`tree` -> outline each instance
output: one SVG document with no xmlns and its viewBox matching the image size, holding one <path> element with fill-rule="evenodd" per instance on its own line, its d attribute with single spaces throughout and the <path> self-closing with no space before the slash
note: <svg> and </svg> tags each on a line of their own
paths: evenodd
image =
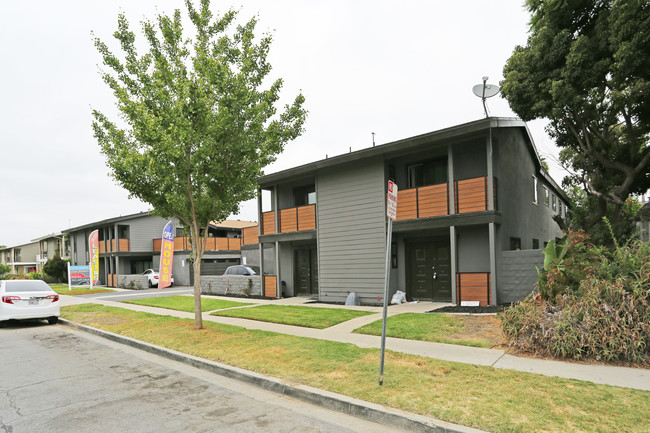
<svg viewBox="0 0 650 433">
<path fill-rule="evenodd" d="M 48 275 L 56 279 L 57 282 L 65 281 L 67 273 L 67 262 L 61 258 L 58 254 L 55 254 L 54 257 L 48 260 L 43 267 L 43 272 Z"/>
<path fill-rule="evenodd" d="M 3 264 L 0 263 L 0 275 L 3 275 L 11 271 L 11 267 L 7 265 Z"/>
<path fill-rule="evenodd" d="M 221 221 L 238 211 L 240 202 L 255 197 L 257 189 L 256 180 L 283 149 L 285 144 L 301 134 L 306 112 L 302 107 L 305 98 L 300 94 L 276 117 L 276 106 L 283 81 L 278 79 L 263 87 L 271 68 L 266 58 L 272 39 L 268 33 L 255 40 L 256 18 L 232 29 L 237 13 L 231 9 L 222 16 L 214 17 L 209 8 L 209 0 L 203 0 L 197 10 L 190 0 L 186 0 L 187 11 L 194 30 L 193 38 L 184 37 L 180 11 L 176 10 L 172 16 L 158 15 L 155 22 L 142 21 L 142 30 L 149 48 L 144 55 L 136 51 L 135 37 L 123 13 L 118 16 L 118 30 L 113 34 L 122 47 L 123 59 L 118 58 L 102 40 L 95 38 L 95 45 L 109 70 L 100 74 L 114 93 L 122 120 L 121 126 L 94 109 L 94 134 L 115 180 L 134 196 L 152 205 L 155 214 L 165 217 L 177 217 L 189 231 L 194 268 L 195 328 L 201 330 L 200 268 L 210 221 Z"/>
<path fill-rule="evenodd" d="M 607 216 L 614 226 L 625 224 L 623 213 L 626 200 L 631 194 L 642 194 L 650 188 L 650 54 L 650 4 L 645 0 L 527 0 L 526 5 L 531 14 L 530 34 L 526 46 L 517 46 L 505 66 L 502 93 L 514 111 L 524 120 L 547 118 L 551 121 L 547 130 L 561 149 L 560 160 L 575 173 L 569 184 L 579 183 L 593 200 L 593 211 L 585 221 L 587 230 Z"/>
</svg>

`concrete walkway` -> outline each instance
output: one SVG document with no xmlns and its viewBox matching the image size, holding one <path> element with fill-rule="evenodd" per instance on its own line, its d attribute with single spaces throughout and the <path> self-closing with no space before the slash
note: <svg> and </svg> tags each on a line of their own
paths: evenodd
<svg viewBox="0 0 650 433">
<path fill-rule="evenodd" d="M 528 358 L 509 355 L 503 350 L 478 348 L 456 345 L 400 339 L 388 337 L 386 343 L 387 350 L 443 360 L 526 372 L 609 385 L 650 391 L 650 369 L 621 367 Z M 302 337 L 313 338 L 352 344 L 365 348 L 380 348 L 380 337 L 351 333 L 354 329 L 382 318 L 382 307 L 349 306 L 311 303 L 311 299 L 298 297 L 277 300 L 247 299 L 213 296 L 203 296 L 208 298 L 243 301 L 255 304 L 292 305 L 299 305 L 317 308 L 340 308 L 370 311 L 374 314 L 354 319 L 322 330 L 302 327 L 226 317 L 212 316 L 207 312 L 203 313 L 203 320 Z M 194 319 L 194 313 L 190 313 L 111 301 L 100 297 L 90 298 L 83 298 L 71 296 L 61 296 L 61 306 L 92 302 L 103 305 L 119 307 L 139 311 L 190 319 Z M 390 306 L 388 310 L 389 316 L 410 312 L 422 313 L 448 304 L 423 302 Z"/>
</svg>

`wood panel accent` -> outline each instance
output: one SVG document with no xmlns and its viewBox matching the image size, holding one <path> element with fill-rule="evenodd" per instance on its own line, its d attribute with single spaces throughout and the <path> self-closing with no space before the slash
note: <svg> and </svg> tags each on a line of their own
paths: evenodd
<svg viewBox="0 0 650 433">
<path fill-rule="evenodd" d="M 298 222 L 298 231 L 309 230 L 316 230 L 316 205 L 311 205 L 301 206 L 297 208 Z"/>
<path fill-rule="evenodd" d="M 106 242 L 102 240 L 103 241 L 99 241 L 99 253 L 105 253 L 106 251 Z"/>
<path fill-rule="evenodd" d="M 119 251 L 130 251 L 130 243 L 129 239 L 119 239 L 118 242 Z"/>
<path fill-rule="evenodd" d="M 273 298 L 277 297 L 277 276 L 273 275 L 264 275 L 264 296 L 267 297 Z"/>
<path fill-rule="evenodd" d="M 107 274 L 107 286 L 110 287 L 116 287 L 117 280 L 116 275 L 117 274 Z"/>
<path fill-rule="evenodd" d="M 415 219 L 418 217 L 417 202 L 417 191 L 414 187 L 413 189 L 402 190 L 398 190 L 397 209 L 397 221 L 404 220 Z"/>
<path fill-rule="evenodd" d="M 490 273 L 457 273 L 457 283 L 456 287 L 457 297 L 457 302 L 460 306 L 461 301 L 479 301 L 481 306 L 490 305 Z"/>
<path fill-rule="evenodd" d="M 262 213 L 262 234 L 275 234 L 275 216 L 274 211 L 271 211 Z"/>
<path fill-rule="evenodd" d="M 111 252 L 115 252 L 116 250 L 117 252 L 116 247 L 115 239 L 111 239 L 109 242 L 109 247 L 108 251 Z"/>
<path fill-rule="evenodd" d="M 417 188 L 418 218 L 441 216 L 449 214 L 448 183 L 432 185 Z"/>
<path fill-rule="evenodd" d="M 280 210 L 280 223 L 279 225 L 280 233 L 293 232 L 298 230 L 298 221 L 297 208 L 290 208 L 286 209 Z"/>
<path fill-rule="evenodd" d="M 256 226 L 248 227 L 242 229 L 242 245 L 246 245 L 255 244 L 259 243 L 259 235 L 258 237 L 259 230 L 257 224 Z"/>
<path fill-rule="evenodd" d="M 487 191 L 487 177 L 478 177 L 480 178 L 475 178 L 456 181 L 455 185 L 456 197 L 456 212 L 460 213 L 479 212 L 488 210 Z"/>
<path fill-rule="evenodd" d="M 158 238 L 160 239 L 153 239 L 153 251 L 160 251 L 161 249 L 161 243 L 162 239 Z M 176 247 L 176 242 L 175 245 Z"/>
<path fill-rule="evenodd" d="M 228 250 L 241 250 L 241 238 L 227 238 L 228 240 Z"/>
</svg>

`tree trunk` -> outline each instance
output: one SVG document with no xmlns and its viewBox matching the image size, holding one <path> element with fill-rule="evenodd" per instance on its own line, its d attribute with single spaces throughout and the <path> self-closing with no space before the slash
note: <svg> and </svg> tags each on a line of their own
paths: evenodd
<svg viewBox="0 0 650 433">
<path fill-rule="evenodd" d="M 195 322 L 195 330 L 203 329 L 202 320 L 201 295 L 201 286 L 200 263 L 200 259 L 195 259 L 193 264 L 194 274 L 194 300 Z"/>
</svg>

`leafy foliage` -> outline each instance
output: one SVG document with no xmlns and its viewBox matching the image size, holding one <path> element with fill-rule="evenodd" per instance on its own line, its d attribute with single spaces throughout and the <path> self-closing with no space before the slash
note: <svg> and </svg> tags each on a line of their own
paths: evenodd
<svg viewBox="0 0 650 433">
<path fill-rule="evenodd" d="M 54 255 L 54 257 L 48 260 L 43 267 L 44 273 L 55 279 L 55 283 L 65 282 L 67 279 L 67 262 L 58 255 Z"/>
<path fill-rule="evenodd" d="M 11 271 L 11 267 L 7 265 L 3 264 L 0 263 L 0 275 L 3 275 Z"/>
<path fill-rule="evenodd" d="M 273 162 L 286 143 L 301 134 L 306 112 L 302 107 L 305 98 L 300 94 L 276 116 L 282 80 L 278 78 L 265 87 L 272 66 L 266 60 L 272 38 L 266 33 L 257 41 L 255 35 L 256 18 L 234 28 L 237 11 L 230 10 L 222 16 L 213 17 L 208 0 L 203 0 L 197 10 L 190 0 L 186 0 L 187 11 L 194 30 L 193 39 L 184 36 L 180 11 L 176 10 L 172 16 L 159 15 L 155 22 L 144 20 L 141 27 L 150 50 L 144 54 L 138 53 L 133 33 L 125 16 L 119 14 L 118 29 L 114 34 L 121 47 L 123 58 L 117 57 L 101 39 L 95 39 L 95 45 L 109 71 L 102 73 L 102 78 L 113 91 L 122 117 L 122 126 L 94 109 L 94 134 L 115 180 L 135 197 L 151 204 L 155 213 L 164 217 L 176 217 L 183 223 L 191 239 L 194 274 L 196 328 L 202 328 L 200 312 L 200 265 L 206 242 L 199 242 L 201 232 L 207 238 L 209 222 L 225 220 L 230 214 L 238 212 L 240 202 L 255 197 L 257 189 L 256 180 L 266 165 Z"/>
<path fill-rule="evenodd" d="M 560 156 L 562 161 L 575 172 L 572 182 L 584 187 L 590 197 L 590 216 L 582 222 L 587 230 L 607 215 L 616 227 L 629 194 L 643 194 L 650 188 L 650 147 L 648 143 L 650 126 L 650 4 L 645 0 L 529 0 L 525 3 L 531 14 L 531 33 L 525 46 L 517 46 L 505 66 L 502 93 L 514 111 L 524 120 L 547 118 L 551 121 L 548 130 L 562 150 Z"/>
<path fill-rule="evenodd" d="M 541 272 L 538 293 L 504 312 L 501 317 L 504 331 L 512 344 L 524 350 L 538 352 L 543 354 L 577 359 L 588 358 L 606 361 L 625 361 L 644 364 L 650 363 L 650 244 L 635 240 L 627 244 L 610 249 L 588 243 L 588 237 L 582 232 L 570 232 L 563 245 L 566 250 L 563 260 L 551 259 L 548 266 Z"/>
</svg>

